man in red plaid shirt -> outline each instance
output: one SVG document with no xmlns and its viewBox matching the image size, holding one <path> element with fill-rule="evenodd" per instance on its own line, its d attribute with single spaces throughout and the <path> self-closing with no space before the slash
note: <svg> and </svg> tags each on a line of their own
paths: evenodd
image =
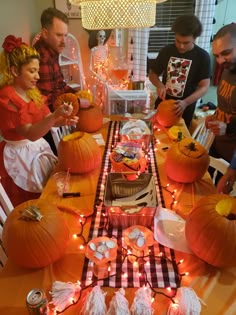
<svg viewBox="0 0 236 315">
<path fill-rule="evenodd" d="M 55 8 L 48 8 L 42 12 L 41 19 L 41 25 L 42 27 L 39 39 L 35 42 L 34 46 L 40 54 L 40 68 L 39 72 L 40 78 L 38 81 L 37 85 L 40 90 L 43 94 L 47 96 L 47 103 L 51 111 L 53 111 L 53 105 L 57 97 L 58 96 L 64 93 L 73 92 L 77 92 L 65 83 L 64 79 L 59 63 L 59 55 L 63 50 L 65 46 L 66 38 L 68 31 L 68 26 L 69 22 L 67 17 L 64 13 L 60 11 Z"/>
</svg>

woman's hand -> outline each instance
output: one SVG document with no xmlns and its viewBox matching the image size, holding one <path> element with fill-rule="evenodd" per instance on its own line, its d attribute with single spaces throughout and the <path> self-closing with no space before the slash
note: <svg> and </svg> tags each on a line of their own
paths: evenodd
<svg viewBox="0 0 236 315">
<path fill-rule="evenodd" d="M 65 117 L 69 117 L 72 114 L 73 110 L 73 105 L 70 103 L 65 103 L 61 105 L 54 111 L 55 119 L 60 118 L 61 116 Z"/>
<path fill-rule="evenodd" d="M 73 110 L 73 108 L 72 104 L 67 104 L 65 103 L 58 107 L 54 112 L 55 119 L 55 123 L 54 126 L 57 127 L 61 126 L 66 125 L 72 126 L 77 124 L 79 119 L 79 117 L 77 116 L 70 116 Z"/>
</svg>

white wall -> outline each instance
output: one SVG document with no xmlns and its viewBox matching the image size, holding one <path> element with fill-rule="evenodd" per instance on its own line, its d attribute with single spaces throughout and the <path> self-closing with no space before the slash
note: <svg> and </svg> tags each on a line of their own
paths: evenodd
<svg viewBox="0 0 236 315">
<path fill-rule="evenodd" d="M 36 14 L 36 9 L 34 1 L 30 0 L 1 0 L 0 9 L 0 47 L 1 47 L 5 37 L 10 34 L 14 35 L 17 37 L 22 37 L 25 42 L 29 42 L 30 36 L 31 38 L 31 33 L 35 31 L 37 27 L 37 23 L 35 18 Z"/>
<path fill-rule="evenodd" d="M 218 0 L 218 4 L 216 5 L 216 9 L 215 16 L 216 22 L 213 27 L 213 30 L 215 34 L 223 25 L 228 24 L 232 22 L 236 22 L 236 1 L 234 0 Z"/>
<path fill-rule="evenodd" d="M 42 11 L 48 7 L 54 7 L 54 0 L 0 0 L 0 50 L 5 37 L 10 34 L 14 35 L 17 37 L 21 37 L 26 43 L 30 43 L 32 39 L 40 30 L 40 18 Z M 84 70 L 88 69 L 90 51 L 88 45 L 88 33 L 82 28 L 81 19 L 70 19 L 69 24 L 69 30 L 78 40 L 80 44 L 82 57 L 84 66 Z"/>
</svg>

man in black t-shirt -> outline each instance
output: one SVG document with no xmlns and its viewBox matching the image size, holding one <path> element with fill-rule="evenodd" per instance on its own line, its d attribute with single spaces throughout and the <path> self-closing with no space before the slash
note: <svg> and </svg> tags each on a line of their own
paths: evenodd
<svg viewBox="0 0 236 315">
<path fill-rule="evenodd" d="M 195 44 L 196 38 L 201 35 L 202 29 L 202 25 L 196 16 L 192 15 L 185 15 L 177 18 L 172 26 L 172 30 L 175 34 L 175 43 L 168 45 L 161 49 L 156 59 L 150 67 L 149 78 L 152 83 L 156 88 L 158 97 L 156 101 L 156 108 L 163 99 L 176 99 L 175 109 L 176 116 L 182 116 L 188 128 L 189 127 L 193 116 L 197 100 L 201 98 L 208 90 L 210 83 L 210 57 L 207 52 Z M 160 80 L 159 76 L 162 76 L 162 81 Z"/>
</svg>

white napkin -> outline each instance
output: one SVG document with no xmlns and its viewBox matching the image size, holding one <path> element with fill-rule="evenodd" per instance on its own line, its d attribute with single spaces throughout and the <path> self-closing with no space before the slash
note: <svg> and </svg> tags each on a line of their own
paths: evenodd
<svg viewBox="0 0 236 315">
<path fill-rule="evenodd" d="M 154 237 L 157 242 L 165 246 L 179 251 L 188 253 L 192 253 L 188 245 L 185 235 L 185 220 L 183 219 L 173 211 L 159 206 L 157 209 L 154 219 Z"/>
</svg>

